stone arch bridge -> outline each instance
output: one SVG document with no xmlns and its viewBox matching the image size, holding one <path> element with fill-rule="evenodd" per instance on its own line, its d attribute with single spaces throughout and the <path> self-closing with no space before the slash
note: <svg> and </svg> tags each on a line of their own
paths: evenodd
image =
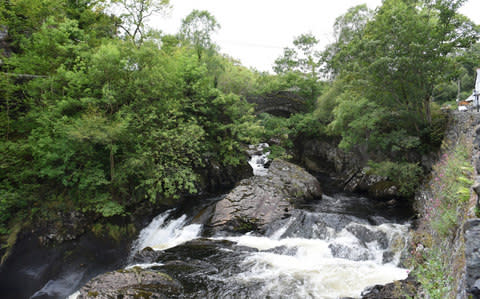
<svg viewBox="0 0 480 299">
<path fill-rule="evenodd" d="M 255 114 L 268 113 L 277 116 L 288 117 L 292 114 L 303 112 L 307 112 L 307 105 L 305 99 L 304 99 L 296 93 L 291 91 L 278 91 L 262 95 L 252 96 L 247 96 L 247 101 L 252 104 L 255 104 Z"/>
</svg>

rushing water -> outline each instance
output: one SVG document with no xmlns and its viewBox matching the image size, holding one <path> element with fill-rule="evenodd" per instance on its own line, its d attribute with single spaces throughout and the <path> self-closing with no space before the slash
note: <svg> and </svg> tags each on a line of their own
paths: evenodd
<svg viewBox="0 0 480 299">
<path fill-rule="evenodd" d="M 405 279 L 409 271 L 401 267 L 402 255 L 406 249 L 409 224 L 405 220 L 409 213 L 402 215 L 397 207 L 360 196 L 337 193 L 323 196 L 323 200 L 303 206 L 292 212 L 290 217 L 271 223 L 265 235 L 246 234 L 233 236 L 223 235 L 206 236 L 203 225 L 190 223 L 194 215 L 181 215 L 180 211 L 169 210 L 155 217 L 150 224 L 141 231 L 138 238 L 133 244 L 129 264 L 126 268 L 139 267 L 164 272 L 181 282 L 184 287 L 184 298 L 329 298 L 360 297 L 363 290 L 372 285 L 389 283 L 395 280 Z M 251 148 L 252 158 L 250 162 L 256 175 L 265 175 L 269 171 L 263 165 L 269 161 L 263 152 L 268 145 L 263 144 Z M 158 256 L 152 260 L 138 262 L 138 255 L 147 246 L 158 252 Z M 77 292 L 68 298 L 76 298 Z"/>
<path fill-rule="evenodd" d="M 408 230 L 408 224 L 385 223 L 380 225 L 372 225 L 360 218 L 345 215 L 340 221 L 325 220 L 326 213 L 300 210 L 282 223 L 277 223 L 278 228 L 273 230 L 266 236 L 257 236 L 250 234 L 239 236 L 212 236 L 210 240 L 221 241 L 228 240 L 237 245 L 227 248 L 219 246 L 218 251 L 225 251 L 226 255 L 213 254 L 216 258 L 202 257 L 202 262 L 212 264 L 217 270 L 208 278 L 219 290 L 215 291 L 215 296 L 223 297 L 241 291 L 243 295 L 252 298 L 327 298 L 358 297 L 366 287 L 377 284 L 383 284 L 406 278 L 408 271 L 397 266 L 406 243 L 405 237 Z M 145 245 L 165 249 L 170 248 L 174 251 L 176 244 L 201 237 L 201 229 L 199 225 L 189 225 L 185 215 L 176 219 L 168 219 L 170 212 L 165 212 L 154 219 L 150 225 L 141 232 L 139 239 L 133 250 L 137 251 Z M 199 298 L 203 293 L 191 293 L 185 297 Z M 162 271 L 162 262 L 161 258 L 155 269 Z M 175 259 L 189 257 L 175 255 Z M 196 275 L 205 275 L 201 271 Z M 165 261 L 173 259 L 168 256 Z M 254 249 L 249 251 L 244 248 Z"/>
<path fill-rule="evenodd" d="M 187 225 L 187 218 L 185 214 L 180 217 L 166 222 L 165 220 L 170 214 L 172 210 L 169 210 L 155 217 L 148 226 L 141 231 L 139 237 L 134 243 L 132 253 L 134 253 L 146 247 L 150 247 L 156 250 L 163 250 L 174 247 L 185 242 L 199 237 L 201 230 L 201 225 L 197 224 L 193 224 Z"/>
<path fill-rule="evenodd" d="M 254 175 L 263 176 L 267 175 L 268 169 L 264 167 L 269 161 L 268 156 L 271 152 L 265 152 L 265 151 L 269 146 L 269 144 L 265 143 L 261 143 L 257 145 L 250 145 L 249 147 L 248 154 L 249 152 L 251 159 L 250 157 L 249 163 L 253 170 Z"/>
</svg>

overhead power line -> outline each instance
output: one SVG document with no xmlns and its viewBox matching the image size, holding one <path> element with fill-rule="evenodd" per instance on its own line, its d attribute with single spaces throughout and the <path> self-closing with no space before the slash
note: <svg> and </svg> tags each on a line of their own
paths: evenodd
<svg viewBox="0 0 480 299">
<path fill-rule="evenodd" d="M 221 40 L 219 40 L 219 42 L 225 44 L 229 44 L 247 47 L 264 48 L 279 49 L 283 49 L 286 48 L 281 46 L 275 45 L 261 44 L 257 43 L 233 41 Z"/>
</svg>

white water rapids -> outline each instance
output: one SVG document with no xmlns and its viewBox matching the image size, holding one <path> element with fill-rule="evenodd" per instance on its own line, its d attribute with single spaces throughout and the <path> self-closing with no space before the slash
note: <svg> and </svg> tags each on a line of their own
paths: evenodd
<svg viewBox="0 0 480 299">
<path fill-rule="evenodd" d="M 200 235 L 201 229 L 201 225 L 197 224 L 193 224 L 187 225 L 186 214 L 177 219 L 171 220 L 167 222 L 165 221 L 172 211 L 171 209 L 159 215 L 152 220 L 150 224 L 141 231 L 138 238 L 134 243 L 132 253 L 142 250 L 143 248 L 150 247 L 155 250 L 163 250 L 174 247 L 185 242 L 196 238 Z"/>
<path fill-rule="evenodd" d="M 248 162 L 252 168 L 253 170 L 254 175 L 259 176 L 265 176 L 269 170 L 263 166 L 269 161 L 268 157 L 270 153 L 271 152 L 264 152 L 264 149 L 268 148 L 269 144 L 265 143 L 261 143 L 257 145 L 250 145 L 249 148 L 248 153 L 249 153 L 251 158 L 250 158 Z"/>
<path fill-rule="evenodd" d="M 359 297 L 364 288 L 377 284 L 384 284 L 407 278 L 408 270 L 397 267 L 401 251 L 406 245 L 405 236 L 408 230 L 408 225 L 392 224 L 384 224 L 377 226 L 352 223 L 337 232 L 333 229 L 329 229 L 328 236 L 324 239 L 293 237 L 282 237 L 288 226 L 296 220 L 292 218 L 284 226 L 269 236 L 254 236 L 249 234 L 233 237 L 213 237 L 213 239 L 233 241 L 239 245 L 258 249 L 259 251 L 249 253 L 244 260 L 237 261 L 245 271 L 226 277 L 213 277 L 231 283 L 247 285 L 254 283 L 261 286 L 255 291 L 258 298 L 326 298 Z M 185 216 L 176 219 L 166 220 L 171 212 L 167 211 L 154 219 L 141 233 L 134 250 L 139 250 L 147 246 L 157 249 L 167 249 L 196 238 L 200 237 L 201 229 L 200 225 L 188 225 Z M 361 226 L 369 231 L 383 233 L 388 241 L 388 246 L 381 246 L 377 240 L 364 244 L 347 229 L 352 226 Z M 394 253 L 391 261 L 384 263 L 384 255 L 387 251 Z M 340 248 L 335 257 L 331 248 Z M 130 266 L 149 267 L 143 264 Z"/>
<path fill-rule="evenodd" d="M 343 195 L 325 196 L 318 204 L 320 208 L 313 211 L 297 210 L 289 218 L 277 223 L 264 237 L 249 233 L 239 236 L 210 236 L 211 244 L 223 244 L 224 240 L 232 242 L 238 246 L 219 246 L 216 253 L 201 262 L 194 262 L 200 265 L 209 264 L 218 271 L 199 273 L 214 283 L 213 289 L 224 288 L 211 296 L 217 298 L 229 297 L 240 298 L 360 298 L 363 290 L 370 286 L 389 283 L 397 280 L 406 279 L 409 270 L 399 267 L 402 253 L 406 248 L 409 224 L 384 223 L 380 225 L 370 225 L 367 220 L 350 215 L 352 203 L 355 209 L 365 208 L 357 198 Z M 172 217 L 174 210 L 169 210 L 155 217 L 148 226 L 143 229 L 132 247 L 131 258 L 146 247 L 167 252 L 186 242 L 202 238 L 202 226 L 198 224 L 190 224 L 188 216 Z M 268 171 L 264 166 L 268 159 L 267 154 L 263 153 L 268 144 L 262 144 L 251 148 L 252 156 L 250 163 L 256 175 L 266 175 Z M 169 261 L 160 256 L 156 262 L 140 264 L 131 264 L 127 267 L 155 268 L 160 271 Z M 187 255 L 174 257 L 192 264 L 198 256 L 192 259 Z M 68 298 L 73 299 L 77 297 L 78 292 Z M 370 215 L 370 212 L 362 212 L 361 215 Z M 186 298 L 200 298 L 194 295 Z"/>
</svg>

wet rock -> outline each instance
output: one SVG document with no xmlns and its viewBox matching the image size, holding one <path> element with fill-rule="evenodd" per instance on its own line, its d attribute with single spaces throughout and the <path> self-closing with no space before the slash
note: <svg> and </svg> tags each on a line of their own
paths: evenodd
<svg viewBox="0 0 480 299">
<path fill-rule="evenodd" d="M 368 173 L 367 161 L 371 160 L 377 160 L 381 161 L 386 159 L 386 157 L 373 157 L 371 153 L 368 153 L 367 148 L 360 146 L 356 146 L 350 151 L 346 152 L 341 150 L 338 146 L 339 140 L 332 138 L 324 138 L 322 139 L 312 139 L 298 140 L 296 143 L 296 159 L 310 171 L 327 173 L 332 177 L 334 177 L 343 182 L 344 190 L 354 192 L 368 192 L 370 196 L 377 198 L 387 198 L 399 196 L 398 187 L 384 177 Z M 418 160 L 422 157 L 411 157 L 414 161 Z M 411 153 L 413 156 L 417 153 Z"/>
<path fill-rule="evenodd" d="M 416 292 L 420 285 L 410 274 L 407 279 L 398 281 L 384 285 L 376 285 L 365 289 L 362 293 L 362 299 L 400 299 L 415 298 Z"/>
<path fill-rule="evenodd" d="M 120 270 L 103 274 L 98 276 L 91 280 L 80 289 L 78 299 L 96 298 L 96 299 L 119 298 L 169 298 L 180 295 L 183 289 L 180 283 L 165 273 L 151 271 L 138 268 L 134 268 L 129 270 Z"/>
<path fill-rule="evenodd" d="M 333 256 L 337 258 L 342 258 L 351 260 L 356 261 L 360 261 L 373 260 L 374 256 L 365 248 L 354 247 L 350 247 L 345 245 L 339 244 L 331 244 L 328 246 L 331 251 L 332 255 Z"/>
<path fill-rule="evenodd" d="M 291 163 L 279 159 L 273 161 L 266 176 L 255 176 L 244 180 L 223 199 L 216 204 L 214 214 L 211 220 L 211 225 L 215 231 L 243 232 L 254 231 L 265 232 L 266 225 L 276 220 L 289 216 L 296 204 L 306 200 L 317 199 L 321 197 L 321 188 L 317 179 L 300 167 Z"/>
<path fill-rule="evenodd" d="M 351 222 L 358 223 L 367 224 L 367 221 L 357 217 L 349 215 L 336 214 L 332 214 L 326 213 L 322 215 L 322 221 L 325 222 L 328 227 L 332 228 L 336 231 L 334 232 L 339 232 L 349 225 Z"/>
<path fill-rule="evenodd" d="M 246 270 L 241 267 L 241 262 L 248 253 L 259 251 L 256 249 L 236 245 L 236 243 L 225 240 L 196 239 L 166 250 L 162 254 L 158 260 L 164 265 L 152 267 L 156 271 L 160 271 L 167 274 L 176 280 L 180 282 L 183 288 L 182 295 L 185 298 L 225 298 L 228 293 L 239 283 L 235 280 L 230 282 L 228 278 Z M 231 283 L 235 285 L 226 286 L 225 283 Z"/>
<path fill-rule="evenodd" d="M 300 151 L 296 154 L 302 162 L 309 170 L 317 172 L 329 172 L 340 173 L 345 172 L 360 165 L 358 159 L 359 155 L 349 155 L 340 149 L 338 147 L 338 140 L 324 138 L 326 139 L 316 139 L 300 140 L 296 146 Z"/>
<path fill-rule="evenodd" d="M 392 262 L 395 256 L 395 253 L 391 251 L 385 251 L 383 254 L 382 259 L 382 263 L 384 264 Z"/>
<path fill-rule="evenodd" d="M 293 210 L 291 218 L 276 221 L 268 225 L 265 234 L 269 236 L 277 233 L 280 228 L 284 232 L 276 237 L 287 238 L 296 238 L 319 239 L 326 239 L 329 235 L 328 227 L 321 214 L 316 214 L 307 212 L 300 210 Z"/>
<path fill-rule="evenodd" d="M 162 253 L 163 252 L 154 250 L 150 247 L 147 247 L 142 250 L 138 252 L 133 256 L 132 261 L 134 264 L 149 263 L 155 262 Z"/>
<path fill-rule="evenodd" d="M 367 192 L 371 197 L 378 198 L 388 198 L 400 196 L 398 189 L 388 178 L 372 174 L 369 173 L 368 168 L 364 168 L 353 175 L 347 182 L 344 189 L 353 192 Z"/>
<path fill-rule="evenodd" d="M 368 216 L 367 219 L 369 223 L 369 224 L 374 225 L 379 225 L 387 223 L 389 223 L 393 222 L 381 216 Z"/>
<path fill-rule="evenodd" d="M 61 243 L 50 246 L 42 246 L 37 235 L 30 232 L 24 232 L 19 238 L 13 249 L 11 257 L 6 260 L 4 264 L 0 266 L 0 298 L 66 298 L 89 280 L 99 274 L 117 269 L 121 266 L 128 257 L 131 239 L 114 240 L 106 236 L 97 236 L 90 231 L 74 240 Z"/>
<path fill-rule="evenodd" d="M 242 250 L 250 252 L 258 250 L 248 247 L 238 246 L 233 242 L 226 240 L 198 239 L 195 239 L 169 249 L 163 252 L 158 261 L 183 260 L 187 258 L 200 260 L 216 256 L 221 256 L 224 252 L 231 251 L 234 247 L 238 250 Z"/>
<path fill-rule="evenodd" d="M 244 163 L 241 163 L 237 166 L 224 166 L 214 160 L 208 160 L 204 161 L 205 167 L 195 170 L 199 175 L 198 189 L 202 192 L 214 193 L 218 193 L 219 190 L 232 188 L 235 184 L 241 180 L 253 176 L 253 171 L 248 162 L 248 157 L 245 155 Z"/>
<path fill-rule="evenodd" d="M 356 237 L 364 244 L 369 243 L 375 241 L 377 241 L 380 248 L 384 249 L 388 248 L 388 239 L 386 233 L 381 231 L 373 231 L 366 227 L 361 225 L 352 225 L 347 227 L 347 230 L 353 234 Z"/>
<path fill-rule="evenodd" d="M 88 298 L 221 298 L 229 297 L 228 293 L 238 284 L 236 280 L 230 281 L 228 278 L 244 271 L 239 261 L 243 260 L 247 254 L 259 250 L 237 245 L 233 242 L 225 240 L 201 239 L 196 239 L 166 250 L 157 252 L 158 256 L 156 260 L 159 264 L 146 269 L 135 267 L 131 269 L 114 271 L 98 276 L 87 283 L 80 291 L 79 299 Z M 147 249 L 142 252 L 148 257 L 152 251 Z M 234 290 L 235 295 L 239 290 Z M 232 283 L 226 287 L 226 283 Z"/>
<path fill-rule="evenodd" d="M 294 256 L 297 254 L 298 248 L 296 247 L 279 246 L 266 250 L 262 250 L 262 252 L 265 252 L 277 254 L 281 255 Z"/>
<path fill-rule="evenodd" d="M 471 296 L 472 299 L 476 299 L 480 298 L 480 279 L 476 280 L 472 287 L 467 290 L 467 291 Z"/>
<path fill-rule="evenodd" d="M 80 236 L 85 233 L 89 222 L 93 220 L 90 219 L 85 215 L 77 211 L 73 211 L 69 212 L 58 212 L 55 220 L 47 220 L 38 227 L 35 227 L 34 230 L 39 236 L 40 245 L 46 246 L 54 244 L 58 244 L 63 242 L 77 239 Z"/>
</svg>

